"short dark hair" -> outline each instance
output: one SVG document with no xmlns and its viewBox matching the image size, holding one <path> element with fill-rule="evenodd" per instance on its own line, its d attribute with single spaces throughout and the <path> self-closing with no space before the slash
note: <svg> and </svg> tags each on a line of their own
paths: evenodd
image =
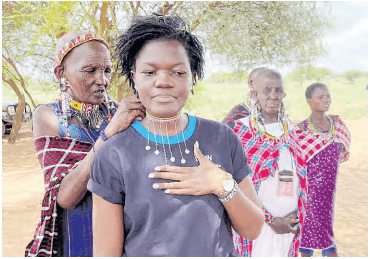
<svg viewBox="0 0 370 259">
<path fill-rule="evenodd" d="M 132 77 L 131 72 L 135 65 L 136 59 L 142 48 L 148 43 L 154 41 L 175 40 L 181 43 L 184 47 L 188 56 L 190 64 L 191 72 L 195 74 L 195 81 L 203 79 L 203 68 L 204 64 L 203 49 L 202 45 L 198 39 L 192 34 L 186 30 L 186 23 L 182 18 L 175 16 L 165 16 L 155 14 L 147 16 L 139 16 L 133 20 L 130 26 L 118 39 L 118 43 L 115 50 L 118 52 L 118 56 L 117 71 L 121 66 L 120 76 L 126 76 L 126 81 L 129 81 L 129 85 L 136 91 Z"/>
<path fill-rule="evenodd" d="M 306 100 L 310 99 L 312 97 L 312 93 L 318 88 L 322 88 L 324 87 L 328 88 L 328 86 L 322 83 L 315 83 L 310 85 L 309 85 L 306 90 L 305 94 L 306 98 Z"/>
</svg>

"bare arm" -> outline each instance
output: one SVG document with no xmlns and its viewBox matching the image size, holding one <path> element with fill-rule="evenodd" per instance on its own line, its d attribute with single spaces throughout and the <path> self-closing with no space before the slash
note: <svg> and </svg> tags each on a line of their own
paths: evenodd
<svg viewBox="0 0 370 259">
<path fill-rule="evenodd" d="M 90 170 L 94 157 L 94 152 L 92 149 L 85 158 L 81 160 L 77 167 L 70 171 L 68 175 L 64 177 L 61 183 L 58 194 L 57 199 L 58 204 L 63 208 L 69 210 L 74 208 L 82 199 L 86 193 L 87 189 L 87 183 L 90 177 Z M 105 130 L 107 137 L 111 137 L 121 131 L 125 130 L 137 116 L 145 116 L 144 109 L 139 99 L 137 99 L 135 95 L 122 100 L 116 113 L 108 125 Z M 37 138 L 43 136 L 60 136 L 58 128 L 58 120 L 55 114 L 46 106 L 40 106 L 35 110 L 33 122 L 34 138 Z M 97 151 L 104 142 L 100 137 L 94 144 L 94 150 Z"/>
<path fill-rule="evenodd" d="M 123 252 L 124 234 L 123 209 L 122 205 L 113 204 L 105 200 L 97 195 L 93 194 L 93 257 L 121 257 Z"/>
<path fill-rule="evenodd" d="M 249 176 L 246 176 L 239 184 L 239 189 L 235 196 L 229 201 L 224 203 L 223 204 L 228 213 L 233 226 L 237 233 L 238 233 L 243 237 L 252 240 L 256 239 L 259 235 L 261 231 L 264 221 L 264 214 L 262 208 L 258 199 L 252 182 Z"/>
</svg>

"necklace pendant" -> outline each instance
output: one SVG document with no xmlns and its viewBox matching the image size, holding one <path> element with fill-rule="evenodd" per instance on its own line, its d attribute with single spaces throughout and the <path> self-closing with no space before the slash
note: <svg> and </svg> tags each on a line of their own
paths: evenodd
<svg viewBox="0 0 370 259">
<path fill-rule="evenodd" d="M 151 147 L 148 145 L 144 148 L 148 151 L 148 149 L 149 151 Z"/>
<path fill-rule="evenodd" d="M 185 152 L 187 154 L 191 153 L 190 152 L 186 147 Z"/>
<path fill-rule="evenodd" d="M 158 149 L 157 148 L 154 152 L 155 155 L 158 155 L 160 153 Z"/>
<path fill-rule="evenodd" d="M 182 165 L 183 164 L 187 163 L 186 162 L 186 161 L 183 157 L 181 160 Z"/>
<path fill-rule="evenodd" d="M 175 160 L 175 157 L 172 156 L 170 159 L 171 162 L 175 162 L 176 158 Z"/>
</svg>

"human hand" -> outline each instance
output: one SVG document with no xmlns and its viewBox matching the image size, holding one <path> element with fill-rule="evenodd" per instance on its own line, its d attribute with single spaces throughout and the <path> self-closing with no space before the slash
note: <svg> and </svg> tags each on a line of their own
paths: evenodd
<svg viewBox="0 0 370 259">
<path fill-rule="evenodd" d="M 275 217 L 275 218 L 272 223 L 269 224 L 269 226 L 273 229 L 275 233 L 280 234 L 292 233 L 297 234 L 299 233 L 299 230 L 292 229 L 298 222 L 299 224 L 299 220 L 297 217 L 297 211 L 293 211 L 286 216 L 284 217 Z"/>
<path fill-rule="evenodd" d="M 117 111 L 108 125 L 105 130 L 105 133 L 108 138 L 129 127 L 134 119 L 139 116 L 144 119 L 145 115 L 145 109 L 140 100 L 135 94 L 131 96 L 123 99 L 119 104 Z"/>
<path fill-rule="evenodd" d="M 193 167 L 163 166 L 158 166 L 154 169 L 157 171 L 149 174 L 148 178 L 171 180 L 171 182 L 155 183 L 153 184 L 153 188 L 158 189 L 164 189 L 166 193 L 181 195 L 190 195 L 197 196 L 209 194 L 214 194 L 216 195 L 222 192 L 223 188 L 223 183 L 227 178 L 227 173 L 214 164 L 205 157 L 200 150 L 198 142 L 196 142 L 194 146 L 194 153 L 199 162 L 199 166 Z"/>
</svg>

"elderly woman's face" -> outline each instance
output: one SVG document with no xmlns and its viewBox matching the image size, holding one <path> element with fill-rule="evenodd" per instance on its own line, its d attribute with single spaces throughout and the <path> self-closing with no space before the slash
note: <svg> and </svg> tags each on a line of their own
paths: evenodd
<svg viewBox="0 0 370 259">
<path fill-rule="evenodd" d="M 104 101 L 104 94 L 108 86 L 110 85 L 112 64 L 109 51 L 105 45 L 98 41 L 90 41 L 75 48 L 69 53 L 64 61 L 64 77 L 66 77 L 69 82 L 69 88 L 68 90 L 74 99 L 83 103 L 98 104 Z"/>
<path fill-rule="evenodd" d="M 255 82 L 257 90 L 257 96 L 260 103 L 263 111 L 268 114 L 276 114 L 283 99 L 285 95 L 283 86 L 281 80 L 272 78 L 264 77 L 259 77 Z"/>
<path fill-rule="evenodd" d="M 132 72 L 132 76 L 141 101 L 145 108 L 154 115 L 161 118 L 170 117 L 178 113 L 182 109 L 186 102 L 193 83 L 193 78 L 190 67 L 189 59 L 185 49 L 182 44 L 177 41 L 171 40 L 153 41 L 146 44 L 139 53 L 135 64 L 135 68 Z"/>
</svg>

